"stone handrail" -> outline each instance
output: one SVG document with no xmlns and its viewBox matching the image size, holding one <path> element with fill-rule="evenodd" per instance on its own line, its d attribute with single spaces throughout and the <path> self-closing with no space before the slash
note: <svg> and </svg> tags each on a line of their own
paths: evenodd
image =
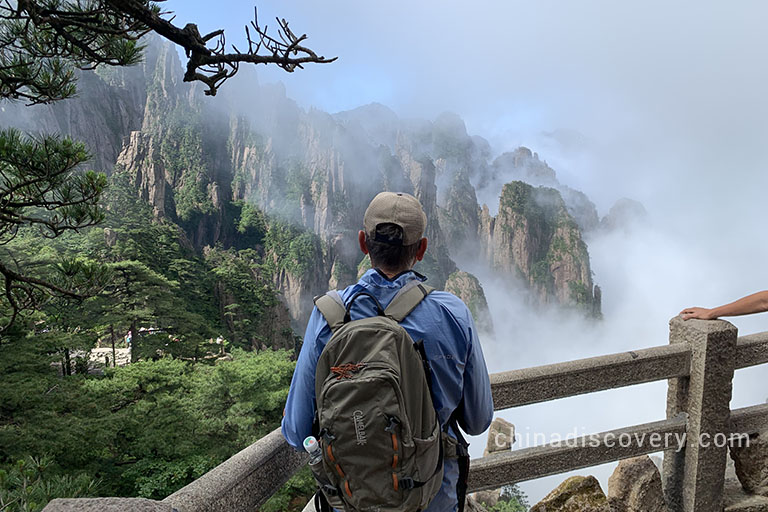
<svg viewBox="0 0 768 512">
<path fill-rule="evenodd" d="M 539 446 L 473 459 L 469 485 L 470 490 L 481 490 L 592 466 L 625 458 L 665 450 L 664 467 L 665 491 L 671 512 L 721 512 L 726 448 L 704 447 L 698 441 L 702 434 L 731 433 L 750 434 L 768 426 L 768 404 L 729 411 L 733 370 L 768 362 L 768 332 L 737 338 L 736 328 L 724 321 L 682 320 L 677 316 L 670 321 L 670 345 L 518 370 L 497 373 L 490 376 L 495 409 L 498 410 L 648 382 L 669 379 L 667 420 L 586 436 L 566 443 Z M 221 512 L 233 510 L 254 510 L 269 498 L 297 470 L 305 463 L 306 457 L 290 448 L 277 429 L 161 502 L 141 500 L 147 510 L 186 512 Z M 88 510 L 99 501 L 98 510 L 139 510 L 137 499 L 102 498 L 97 500 L 80 499 L 52 501 L 43 511 Z M 685 433 L 686 447 L 676 452 L 673 442 Z M 622 435 L 634 441 L 624 446 L 608 442 Z M 662 441 L 662 445 L 649 443 L 654 436 Z"/>
<path fill-rule="evenodd" d="M 499 410 L 622 387 L 690 375 L 690 349 L 687 345 L 671 344 L 663 346 L 523 369 L 490 374 L 495 410 Z M 734 356 L 734 368 L 738 369 L 768 363 L 768 332 L 739 337 L 737 341 Z"/>
<path fill-rule="evenodd" d="M 674 450 L 679 439 L 686 433 L 687 415 L 682 413 L 675 418 L 571 439 L 557 443 L 494 454 L 472 461 L 469 483 L 469 492 L 500 488 L 505 485 L 594 466 L 626 458 L 649 454 L 664 450 Z M 731 411 L 731 433 L 752 434 L 768 426 L 768 403 Z M 631 442 L 620 444 L 619 439 L 626 439 Z"/>
<path fill-rule="evenodd" d="M 308 459 L 307 455 L 296 451 L 286 443 L 279 429 L 275 429 L 268 435 L 238 453 L 201 477 L 164 499 L 163 502 L 169 504 L 178 512 L 202 512 L 254 510 L 261 505 L 295 473 Z"/>
</svg>

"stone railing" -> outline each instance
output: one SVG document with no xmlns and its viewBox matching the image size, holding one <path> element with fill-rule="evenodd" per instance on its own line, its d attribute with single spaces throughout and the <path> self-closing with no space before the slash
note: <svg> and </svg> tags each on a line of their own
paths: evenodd
<svg viewBox="0 0 768 512">
<path fill-rule="evenodd" d="M 499 410 L 654 381 L 669 379 L 667 418 L 659 421 L 586 436 L 566 443 L 546 445 L 494 454 L 473 460 L 469 481 L 470 492 L 487 489 L 664 450 L 664 488 L 670 512 L 721 512 L 726 461 L 728 446 L 710 441 L 717 436 L 754 433 L 768 427 L 768 403 L 731 411 L 729 407 L 734 370 L 768 362 L 768 332 L 737 338 L 736 327 L 725 321 L 682 320 L 678 316 L 670 321 L 670 345 L 494 374 L 491 378 L 495 409 Z M 70 510 L 196 512 L 251 511 L 258 508 L 296 471 L 306 462 L 306 457 L 292 450 L 283 439 L 278 429 L 162 501 L 116 498 L 54 500 L 43 511 L 50 512 Z M 687 443 L 677 452 L 677 439 L 684 435 Z M 616 444 L 617 438 L 631 441 Z"/>
</svg>

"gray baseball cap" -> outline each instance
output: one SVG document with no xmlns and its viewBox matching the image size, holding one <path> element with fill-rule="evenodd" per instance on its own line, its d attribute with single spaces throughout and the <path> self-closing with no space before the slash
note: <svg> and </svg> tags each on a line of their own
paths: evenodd
<svg viewBox="0 0 768 512">
<path fill-rule="evenodd" d="M 420 241 L 425 230 L 427 219 L 420 203 L 417 198 L 407 193 L 381 192 L 370 203 L 364 215 L 364 228 L 367 234 L 376 240 L 376 228 L 382 224 L 394 224 L 403 229 L 403 241 L 378 240 L 397 245 L 411 245 Z"/>
</svg>

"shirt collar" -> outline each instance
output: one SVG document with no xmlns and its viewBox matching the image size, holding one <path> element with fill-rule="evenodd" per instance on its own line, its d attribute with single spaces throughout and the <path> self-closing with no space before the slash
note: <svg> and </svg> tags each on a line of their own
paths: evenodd
<svg viewBox="0 0 768 512">
<path fill-rule="evenodd" d="M 360 279 L 361 284 L 387 288 L 400 288 L 413 279 L 417 279 L 423 282 L 427 279 L 425 276 L 413 270 L 404 271 L 396 276 L 392 279 L 387 278 L 385 275 L 376 269 L 369 269 Z"/>
</svg>

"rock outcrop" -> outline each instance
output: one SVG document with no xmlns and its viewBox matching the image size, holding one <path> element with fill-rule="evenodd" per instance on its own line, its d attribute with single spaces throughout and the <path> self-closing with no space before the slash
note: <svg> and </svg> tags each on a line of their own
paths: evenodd
<svg viewBox="0 0 768 512">
<path fill-rule="evenodd" d="M 768 429 L 749 437 L 749 443 L 742 443 L 740 447 L 736 442 L 730 446 L 730 455 L 734 462 L 736 475 L 744 490 L 750 493 L 768 497 Z"/>
<path fill-rule="evenodd" d="M 168 184 L 170 177 L 166 175 L 165 166 L 158 147 L 155 143 L 152 136 L 139 131 L 135 131 L 130 134 L 117 158 L 117 165 L 119 169 L 126 170 L 139 196 L 153 206 L 155 217 L 175 216 L 175 207 L 173 203 L 173 194 L 169 194 L 170 190 Z"/>
<path fill-rule="evenodd" d="M 555 189 L 543 187 L 535 188 L 524 182 L 517 181 L 504 185 L 500 198 L 499 213 L 495 218 L 490 216 L 488 208 L 484 206 L 481 212 L 480 227 L 481 248 L 488 263 L 496 270 L 521 279 L 531 291 L 534 301 L 541 304 L 554 303 L 578 307 L 597 317 L 600 313 L 592 279 L 587 249 L 578 227 L 566 208 L 561 196 Z"/>
<path fill-rule="evenodd" d="M 648 456 L 643 456 L 620 461 L 618 466 L 608 481 L 608 497 L 612 507 L 612 512 L 666 512 L 667 510 L 663 494 L 661 478 L 658 468 Z"/>
<path fill-rule="evenodd" d="M 468 272 L 456 271 L 449 276 L 445 284 L 445 290 L 452 293 L 457 296 L 468 306 L 477 326 L 479 330 L 489 334 L 493 334 L 493 324 L 485 295 L 482 287 L 477 278 Z"/>
<path fill-rule="evenodd" d="M 647 212 L 642 203 L 626 198 L 622 198 L 617 201 L 600 221 L 600 228 L 607 231 L 613 231 L 617 230 L 628 231 L 637 223 L 643 222 L 647 217 Z"/>
<path fill-rule="evenodd" d="M 27 107 L 22 102 L 4 103 L 0 117 L 0 126 L 13 126 L 29 132 L 62 133 L 84 142 L 92 155 L 88 166 L 98 171 L 110 173 L 121 150 L 124 139 L 130 132 L 141 129 L 144 122 L 149 87 L 157 73 L 175 69 L 181 74 L 181 66 L 174 46 L 160 43 L 160 38 L 151 36 L 146 39 L 147 44 L 142 61 L 138 65 L 127 67 L 101 66 L 95 71 L 78 72 L 77 97 L 45 105 Z"/>
<path fill-rule="evenodd" d="M 510 451 L 515 441 L 515 425 L 501 418 L 496 417 L 492 422 L 489 428 L 487 441 L 484 456 L 489 455 L 493 453 L 506 452 Z"/>
<path fill-rule="evenodd" d="M 557 189 L 560 193 L 568 211 L 582 231 L 591 231 L 599 225 L 596 207 L 584 193 L 562 184 L 558 180 L 555 171 L 545 162 L 539 159 L 539 155 L 524 147 L 520 147 L 514 151 L 505 153 L 496 158 L 491 167 L 492 180 L 500 184 L 515 181 L 522 181 L 536 187 L 542 186 Z"/>
<path fill-rule="evenodd" d="M 566 480 L 542 500 L 530 508 L 530 512 L 612 512 L 609 503 L 596 478 L 592 476 L 575 476 Z"/>
<path fill-rule="evenodd" d="M 475 191 L 470 181 L 468 173 L 462 171 L 455 174 L 450 186 L 444 194 L 443 205 L 439 210 L 441 225 L 445 234 L 446 242 L 452 255 L 461 261 L 473 258 L 477 253 L 479 240 L 478 235 L 480 224 L 480 212 Z"/>
<path fill-rule="evenodd" d="M 725 480 L 723 494 L 723 500 L 724 512 L 768 512 L 768 497 L 755 494 L 745 491 L 737 476 L 735 469 L 735 464 L 733 458 L 729 458 L 726 468 Z"/>
</svg>

